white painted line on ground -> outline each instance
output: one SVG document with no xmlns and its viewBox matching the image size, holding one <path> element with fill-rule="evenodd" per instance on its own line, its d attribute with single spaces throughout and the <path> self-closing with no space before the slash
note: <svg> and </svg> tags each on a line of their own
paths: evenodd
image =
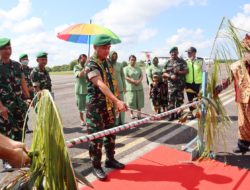
<svg viewBox="0 0 250 190">
<path fill-rule="evenodd" d="M 134 146 L 135 146 L 143 142 L 148 141 L 147 139 L 154 137 L 166 130 L 168 130 L 164 128 L 161 128 L 161 129 L 154 132 L 144 137 L 138 138 L 134 141 L 130 143 L 126 144 L 126 146 L 119 148 L 116 149 L 116 153 L 118 154 L 127 150 Z M 168 134 L 169 139 L 181 132 L 188 128 L 186 127 L 188 126 L 192 126 L 198 122 L 195 120 L 193 120 L 186 123 L 185 122 L 185 126 L 181 126 Z M 88 151 L 85 152 L 76 156 L 72 158 L 84 158 L 88 156 L 89 155 Z M 125 136 L 120 138 L 115 142 L 118 143 L 122 143 L 120 142 L 127 140 L 128 138 L 132 138 L 134 137 Z M 227 105 L 228 104 L 234 100 L 234 97 L 232 97 L 232 98 L 223 103 L 223 105 Z M 147 131 L 151 129 L 150 127 L 148 130 L 141 130 L 137 131 L 137 134 L 139 134 Z M 178 121 L 175 121 L 174 124 L 178 124 Z M 228 95 L 227 95 L 223 100 L 230 96 Z M 175 126 L 176 125 L 174 125 L 167 129 L 169 129 Z M 164 139 L 167 140 L 169 140 L 168 139 Z M 228 93 L 223 93 L 226 94 Z M 165 120 L 164 122 L 166 122 Z M 136 136 L 135 134 L 134 136 Z"/>
</svg>

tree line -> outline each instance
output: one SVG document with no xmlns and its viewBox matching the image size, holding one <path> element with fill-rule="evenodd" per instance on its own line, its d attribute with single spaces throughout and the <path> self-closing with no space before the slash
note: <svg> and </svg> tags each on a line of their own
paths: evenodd
<svg viewBox="0 0 250 190">
<path fill-rule="evenodd" d="M 77 60 L 72 60 L 69 64 L 65 64 L 57 66 L 50 67 L 46 67 L 46 69 L 50 72 L 57 72 L 68 71 L 72 71 L 75 65 L 78 64 Z M 144 61 L 140 61 L 137 63 L 141 66 L 145 66 L 145 65 Z M 124 66 L 128 65 L 129 64 L 125 61 L 123 61 L 122 64 Z"/>
</svg>

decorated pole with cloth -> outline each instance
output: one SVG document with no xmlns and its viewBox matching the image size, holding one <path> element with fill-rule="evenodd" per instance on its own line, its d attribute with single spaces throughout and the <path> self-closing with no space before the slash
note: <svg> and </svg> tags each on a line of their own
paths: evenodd
<svg viewBox="0 0 250 190">
<path fill-rule="evenodd" d="M 153 120 L 167 116 L 173 113 L 175 113 L 183 110 L 192 106 L 195 106 L 201 103 L 201 100 L 200 100 L 182 106 L 166 112 L 154 115 L 151 117 L 147 117 L 141 120 L 132 122 L 122 125 L 109 129 L 105 130 L 95 133 L 91 134 L 76 138 L 66 141 L 67 147 L 70 148 L 74 147 L 76 145 L 87 142 L 110 135 L 110 134 L 114 134 L 119 132 L 122 131 L 139 126 L 140 125 L 147 123 Z"/>
</svg>

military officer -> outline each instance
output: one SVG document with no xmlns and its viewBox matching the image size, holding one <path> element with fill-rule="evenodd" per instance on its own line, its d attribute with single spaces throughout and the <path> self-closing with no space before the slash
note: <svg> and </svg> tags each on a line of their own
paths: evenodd
<svg viewBox="0 0 250 190">
<path fill-rule="evenodd" d="M 27 54 L 26 53 L 22 53 L 21 55 L 20 53 L 19 60 L 19 61 L 22 65 L 23 70 L 25 78 L 29 91 L 31 98 L 35 97 L 34 96 L 34 87 L 32 86 L 31 75 L 30 77 L 32 69 L 28 66 L 29 62 L 29 59 Z"/>
<path fill-rule="evenodd" d="M 185 75 L 188 73 L 187 64 L 183 59 L 178 57 L 178 48 L 176 47 L 172 47 L 169 52 L 171 57 L 167 62 L 164 67 L 164 75 L 168 77 L 168 110 L 170 110 L 179 107 L 183 104 L 184 97 L 185 79 Z M 170 121 L 171 121 L 180 117 L 180 113 L 175 114 L 175 113 L 170 115 L 169 120 Z"/>
<path fill-rule="evenodd" d="M 30 95 L 31 99 L 35 98 L 34 97 L 34 87 L 32 86 L 31 77 L 30 77 L 32 69 L 28 66 L 29 61 L 28 56 L 26 53 L 21 53 L 23 54 L 20 54 L 19 58 L 19 62 L 21 63 L 25 78 L 27 85 Z M 26 133 L 30 133 L 33 131 L 28 128 L 28 122 L 27 120 L 26 127 Z M 23 96 L 21 97 L 25 100 L 26 98 Z"/>
<path fill-rule="evenodd" d="M 52 85 L 51 80 L 49 73 L 46 69 L 47 61 L 47 55 L 49 55 L 45 52 L 41 51 L 42 52 L 37 53 L 36 58 L 38 59 L 36 59 L 38 63 L 38 67 L 34 68 L 32 72 L 31 73 L 31 77 L 32 83 L 36 93 L 40 91 L 41 90 L 46 89 L 50 91 L 51 93 L 52 89 Z"/>
<path fill-rule="evenodd" d="M 127 111 L 127 107 L 126 104 L 117 98 L 119 94 L 116 90 L 114 79 L 111 74 L 114 72 L 112 67 L 107 58 L 108 57 L 111 45 L 114 41 L 110 36 L 106 35 L 97 35 L 94 41 L 94 45 L 95 53 L 90 59 L 85 68 L 87 77 L 87 93 L 88 91 L 86 102 L 86 117 L 87 129 L 89 134 L 97 132 L 113 127 L 115 123 L 115 106 L 118 112 Z M 106 152 L 107 158 L 105 162 L 105 166 L 109 168 L 121 169 L 125 166 L 114 159 L 115 151 L 115 135 L 108 135 L 103 139 L 101 138 L 91 141 L 89 147 L 89 152 L 92 163 L 93 169 L 93 173 L 98 179 L 102 180 L 106 180 L 106 175 L 101 166 L 102 150 L 103 142 Z"/>
<path fill-rule="evenodd" d="M 24 124 L 25 116 L 27 109 L 27 105 L 22 98 L 23 93 L 26 99 L 30 99 L 30 96 L 21 64 L 15 61 L 10 59 L 12 52 L 11 41 L 7 38 L 1 38 L 0 41 L 0 133 L 11 138 L 12 139 L 18 141 L 22 141 L 22 133 Z M 9 169 L 11 168 L 5 161 L 4 166 L 5 169 Z"/>
</svg>

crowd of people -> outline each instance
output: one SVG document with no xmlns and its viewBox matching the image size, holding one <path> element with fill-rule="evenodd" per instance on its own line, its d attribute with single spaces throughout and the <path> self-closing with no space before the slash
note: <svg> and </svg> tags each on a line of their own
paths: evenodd
<svg viewBox="0 0 250 190">
<path fill-rule="evenodd" d="M 141 67 L 136 64 L 137 58 L 133 55 L 129 56 L 129 64 L 125 66 L 118 62 L 118 53 L 110 50 L 113 40 L 110 36 L 104 35 L 97 35 L 93 43 L 94 53 L 91 57 L 81 54 L 78 59 L 78 64 L 74 66 L 75 88 L 76 103 L 79 111 L 81 125 L 86 127 L 89 134 L 97 132 L 117 126 L 125 123 L 125 112 L 129 110 L 131 119 L 141 119 L 141 110 L 144 106 L 144 102 L 143 73 Z M 30 102 L 39 91 L 46 89 L 52 93 L 52 83 L 49 73 L 46 69 L 48 53 L 44 52 L 40 52 L 36 55 L 38 66 L 32 69 L 28 65 L 28 55 L 24 53 L 20 55 L 19 63 L 10 59 L 12 51 L 10 39 L 0 38 L 0 115 L 0 133 L 15 141 L 4 141 L 10 144 L 9 147 L 0 145 L 0 155 L 4 162 L 4 168 L 11 168 L 10 164 L 14 166 L 26 164 L 29 160 L 25 146 L 17 141 L 21 141 L 22 137 L 23 125 L 28 130 L 27 124 L 24 124 L 24 119 Z M 188 59 L 185 60 L 179 57 L 178 47 L 174 47 L 169 50 L 170 58 L 165 64 L 163 68 L 159 66 L 159 61 L 157 57 L 153 57 L 152 64 L 147 66 L 146 70 L 146 74 L 149 90 L 149 98 L 152 104 L 152 109 L 157 113 L 159 113 L 179 107 L 184 103 L 184 91 L 186 90 L 188 101 L 191 102 L 197 97 L 201 87 L 204 64 L 203 59 L 196 56 L 197 50 L 193 46 L 186 50 Z M 107 136 L 103 139 L 96 139 L 90 142 L 89 147 L 89 152 L 93 168 L 93 173 L 99 180 L 106 180 L 106 175 L 101 165 L 102 153 L 102 148 L 104 144 L 106 155 L 105 167 L 119 169 L 123 169 L 125 165 L 115 160 L 115 142 L 116 136 L 113 134 Z M 243 124 L 247 118 L 249 132 L 244 131 L 239 139 L 238 148 L 238 152 L 246 151 L 250 144 L 249 106 L 250 86 L 249 75 L 247 75 L 248 97 L 243 103 L 247 103 L 248 107 L 244 106 L 244 111 L 242 112 Z M 7 156 L 2 156 L 2 148 L 9 148 L 11 152 L 18 149 L 17 158 L 13 161 Z M 181 112 L 170 114 L 168 120 L 171 121 L 177 119 L 181 116 Z M 190 120 L 195 118 L 192 112 L 194 108 L 190 107 Z M 24 157 L 22 164 L 17 162 L 21 156 Z M 249 68 L 249 59 L 245 59 L 247 68 Z"/>
<path fill-rule="evenodd" d="M 187 89 L 188 102 L 192 102 L 194 98 L 196 98 L 200 90 L 202 81 L 202 74 L 204 67 L 203 59 L 196 56 L 197 49 L 191 46 L 187 51 L 188 57 L 187 61 L 178 57 L 178 47 L 173 47 L 170 51 L 171 58 L 166 63 L 163 68 L 158 65 L 159 61 L 157 57 L 153 57 L 152 64 L 146 65 L 146 78 L 148 82 L 149 90 L 149 98 L 152 104 L 152 109 L 157 113 L 159 113 L 179 107 L 183 104 L 184 96 L 184 89 Z M 113 51 L 109 56 L 109 61 L 114 70 L 113 76 L 115 79 L 115 87 L 118 88 L 117 93 L 120 100 L 124 101 L 124 97 L 126 97 L 126 102 L 130 111 L 130 118 L 133 119 L 137 118 L 141 120 L 141 109 L 144 108 L 144 101 L 143 72 L 140 66 L 136 64 L 136 56 L 132 55 L 128 58 L 129 62 L 127 66 L 122 65 L 121 63 L 117 62 L 118 57 L 118 53 Z M 76 79 L 76 85 L 75 85 L 77 105 L 80 112 L 81 125 L 85 126 L 84 118 L 82 113 L 85 112 L 87 89 L 87 84 L 86 75 L 84 75 L 87 58 L 85 54 L 80 55 L 78 60 L 79 64 L 74 67 L 74 71 Z M 116 125 L 120 125 L 125 123 L 125 114 L 121 112 L 116 120 Z M 169 117 L 169 121 L 180 118 L 180 113 L 177 114 L 173 114 Z M 196 118 L 190 113 L 190 119 Z M 194 108 L 190 108 L 191 112 Z M 137 115 L 134 115 L 136 111 Z"/>
</svg>

